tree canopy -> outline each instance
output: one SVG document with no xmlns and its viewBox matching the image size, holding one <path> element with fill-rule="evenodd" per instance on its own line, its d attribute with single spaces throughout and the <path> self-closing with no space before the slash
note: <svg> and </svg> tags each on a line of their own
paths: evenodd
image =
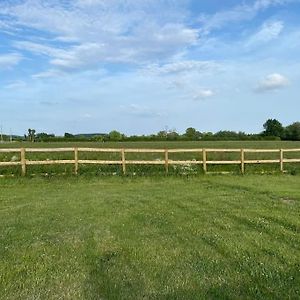
<svg viewBox="0 0 300 300">
<path fill-rule="evenodd" d="M 264 132 L 263 132 L 265 136 L 268 136 L 281 137 L 279 138 L 283 137 L 284 133 L 284 128 L 283 126 L 278 120 L 274 119 L 268 119 L 264 124 L 263 126 L 265 130 Z"/>
</svg>

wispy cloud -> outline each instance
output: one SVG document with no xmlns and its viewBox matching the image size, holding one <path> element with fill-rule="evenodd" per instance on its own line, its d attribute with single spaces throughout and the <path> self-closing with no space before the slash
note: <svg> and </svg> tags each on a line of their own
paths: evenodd
<svg viewBox="0 0 300 300">
<path fill-rule="evenodd" d="M 20 80 L 12 82 L 5 86 L 6 89 L 17 89 L 21 88 L 26 87 L 27 84 L 23 81 Z"/>
<path fill-rule="evenodd" d="M 5 54 L 1 55 L 0 53 L 0 70 L 7 69 L 9 69 L 17 65 L 23 60 L 23 56 L 21 54 L 17 53 L 8 53 L 10 54 Z"/>
<path fill-rule="evenodd" d="M 221 28 L 225 26 L 229 26 L 232 23 L 251 20 L 260 12 L 265 10 L 271 7 L 285 5 L 289 3 L 295 2 L 299 2 L 299 0 L 257 0 L 251 4 L 240 4 L 231 8 L 232 9 L 216 12 L 215 14 L 209 15 L 202 14 L 199 18 L 199 21 L 202 25 L 202 33 L 208 34 L 213 30 Z"/>
<path fill-rule="evenodd" d="M 257 44 L 266 43 L 275 39 L 277 39 L 282 32 L 284 28 L 284 23 L 281 21 L 266 21 L 262 26 L 255 34 L 251 36 L 246 44 L 246 46 L 256 46 Z"/>
<path fill-rule="evenodd" d="M 128 1 L 122 2 L 114 0 L 110 1 L 75 1 L 65 5 L 59 1 L 26 0 L 16 4 L 0 4 L 0 9 L 2 13 L 10 17 L 10 23 L 19 28 L 30 28 L 51 34 L 53 41 L 60 41 L 65 43 L 63 48 L 48 43 L 43 44 L 39 41 L 20 40 L 14 43 L 14 47 L 38 54 L 48 56 L 51 64 L 59 68 L 70 69 L 86 68 L 105 63 L 126 63 L 141 64 L 163 60 L 167 60 L 181 52 L 186 48 L 196 43 L 198 39 L 198 30 L 185 25 L 183 21 L 184 15 L 177 12 L 181 5 L 174 5 L 173 1 L 166 0 L 144 1 Z M 160 10 L 158 15 L 158 8 L 158 4 Z"/>
<path fill-rule="evenodd" d="M 47 70 L 47 71 L 34 74 L 31 77 L 34 79 L 42 79 L 53 78 L 57 78 L 66 75 L 65 73 L 59 70 L 53 69 L 52 69 Z"/>
<path fill-rule="evenodd" d="M 161 65 L 153 64 L 155 65 L 150 65 L 146 68 L 146 72 L 165 75 L 166 74 L 174 74 L 190 72 L 203 72 L 211 70 L 215 70 L 219 68 L 219 64 L 213 61 L 206 61 L 186 60 L 182 60 L 180 61 L 174 62 Z"/>
</svg>

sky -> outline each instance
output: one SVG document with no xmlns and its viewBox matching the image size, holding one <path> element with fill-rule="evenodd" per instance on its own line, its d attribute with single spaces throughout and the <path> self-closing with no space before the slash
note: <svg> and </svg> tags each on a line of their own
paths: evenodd
<svg viewBox="0 0 300 300">
<path fill-rule="evenodd" d="M 102 133 L 118 130 L 126 134 L 148 134 L 167 129 L 182 132 L 188 127 L 194 127 L 201 132 L 225 130 L 243 131 L 253 133 L 263 131 L 262 125 L 269 118 L 275 118 L 287 125 L 300 120 L 300 0 L 125 0 L 0 0 L 0 123 L 6 133 L 25 134 L 28 128 L 34 128 L 38 132 L 61 134 L 65 132 L 78 133 Z"/>
</svg>

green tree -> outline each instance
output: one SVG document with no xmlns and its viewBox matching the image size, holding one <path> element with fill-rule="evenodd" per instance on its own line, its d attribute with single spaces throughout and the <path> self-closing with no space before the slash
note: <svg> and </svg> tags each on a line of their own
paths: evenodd
<svg viewBox="0 0 300 300">
<path fill-rule="evenodd" d="M 159 131 L 157 134 L 157 139 L 160 140 L 166 140 L 167 138 L 168 132 L 165 130 L 161 130 L 163 131 Z"/>
<path fill-rule="evenodd" d="M 109 136 L 109 140 L 114 141 L 121 141 L 123 137 L 123 135 L 119 132 L 115 130 L 114 130 L 110 132 L 108 136 Z"/>
<path fill-rule="evenodd" d="M 264 124 L 263 126 L 265 130 L 264 129 L 263 135 L 268 136 L 280 137 L 280 138 L 284 136 L 284 128 L 280 122 L 278 120 L 274 119 L 268 119 Z"/>
<path fill-rule="evenodd" d="M 190 127 L 188 128 L 187 128 L 185 132 L 184 137 L 189 140 L 197 140 L 201 139 L 201 133 L 194 128 Z"/>
<path fill-rule="evenodd" d="M 35 140 L 40 141 L 48 141 L 49 139 L 50 138 L 54 136 L 55 135 L 50 135 L 46 133 L 43 132 L 41 133 L 36 134 L 35 139 Z"/>
<path fill-rule="evenodd" d="M 35 138 L 35 136 L 36 130 L 34 129 L 30 129 L 29 127 L 28 132 L 28 137 L 29 141 L 34 142 Z"/>
<path fill-rule="evenodd" d="M 75 137 L 74 135 L 66 132 L 64 135 L 64 139 L 65 138 L 71 139 Z"/>
<path fill-rule="evenodd" d="M 300 140 L 300 122 L 296 122 L 290 125 L 285 128 L 285 139 L 291 140 L 298 141 Z"/>
</svg>

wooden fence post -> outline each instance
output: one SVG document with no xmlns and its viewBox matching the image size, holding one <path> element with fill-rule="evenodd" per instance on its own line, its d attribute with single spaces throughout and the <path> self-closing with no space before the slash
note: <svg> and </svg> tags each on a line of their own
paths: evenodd
<svg viewBox="0 0 300 300">
<path fill-rule="evenodd" d="M 284 150 L 282 149 L 280 149 L 280 171 L 283 172 L 284 170 L 283 162 Z"/>
<path fill-rule="evenodd" d="M 76 176 L 78 173 L 79 166 L 78 159 L 78 149 L 76 146 L 74 149 L 74 154 L 75 166 L 75 170 L 74 171 Z"/>
<path fill-rule="evenodd" d="M 125 149 L 123 149 L 121 150 L 122 158 L 122 167 L 123 173 L 125 176 L 126 172 L 126 166 L 125 153 Z"/>
<path fill-rule="evenodd" d="M 245 172 L 245 153 L 244 149 L 241 149 L 241 173 L 244 174 Z"/>
<path fill-rule="evenodd" d="M 25 176 L 26 174 L 26 161 L 25 152 L 25 148 L 21 148 L 21 164 L 22 172 L 22 176 Z"/>
<path fill-rule="evenodd" d="M 207 166 L 206 159 L 207 161 L 206 149 L 204 149 L 202 150 L 203 158 L 203 170 L 205 174 L 207 171 Z"/>
<path fill-rule="evenodd" d="M 165 169 L 167 175 L 169 170 L 168 169 L 169 164 L 168 155 L 168 149 L 165 149 Z"/>
<path fill-rule="evenodd" d="M 284 163 L 300 163 L 300 158 L 291 158 L 285 157 L 285 153 L 296 152 L 300 152 L 300 148 L 262 149 L 246 149 L 242 148 L 236 149 L 207 149 L 203 148 L 187 149 L 141 149 L 89 148 L 72 147 L 68 148 L 31 148 L 19 147 L 21 148 L 4 149 L 0 148 L 0 153 L 20 153 L 20 160 L 16 161 L 0 161 L 0 167 L 5 166 L 21 166 L 21 172 L 22 176 L 25 176 L 27 171 L 27 167 L 33 165 L 39 165 L 66 164 L 75 165 L 74 173 L 77 174 L 79 171 L 79 163 L 88 164 L 115 165 L 122 166 L 123 174 L 126 173 L 126 165 L 160 165 L 165 167 L 166 174 L 168 174 L 170 165 L 198 164 L 196 165 L 202 164 L 204 174 L 208 172 L 208 165 L 227 165 L 231 164 L 240 166 L 241 173 L 245 174 L 247 164 L 280 164 L 280 172 L 284 172 Z M 74 153 L 74 159 L 36 160 L 25 159 L 28 153 L 38 153 L 40 152 L 63 152 Z M 79 151 L 98 152 L 112 152 L 121 154 L 122 158 L 117 160 L 80 160 L 79 155 Z M 164 155 L 164 159 L 155 160 L 130 160 L 128 156 L 126 164 L 125 156 L 125 152 L 132 153 L 160 153 L 160 155 Z M 218 152 L 225 153 L 229 152 L 240 153 L 240 159 L 232 160 L 216 160 L 214 155 L 210 158 L 207 153 Z M 198 160 L 177 160 L 169 159 L 169 153 L 184 153 L 186 152 L 193 152 L 200 156 Z M 276 153 L 277 159 L 250 159 L 247 157 L 247 153 Z M 201 151 L 202 153 L 202 162 L 201 159 Z"/>
</svg>

